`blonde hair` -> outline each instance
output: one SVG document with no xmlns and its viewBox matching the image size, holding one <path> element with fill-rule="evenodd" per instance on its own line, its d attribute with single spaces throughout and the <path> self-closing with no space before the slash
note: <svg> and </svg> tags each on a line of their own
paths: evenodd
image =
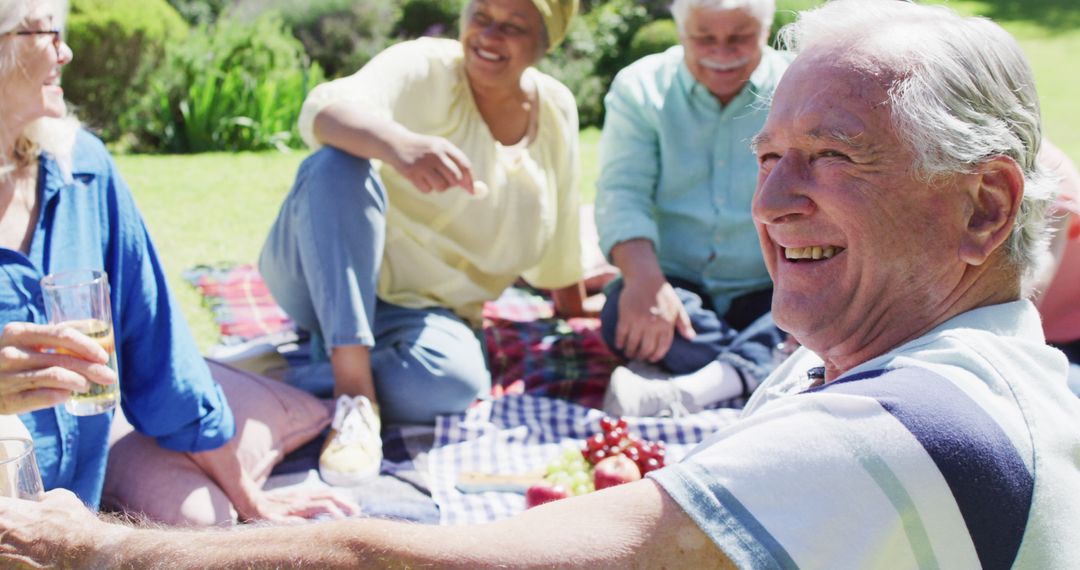
<svg viewBox="0 0 1080 570">
<path fill-rule="evenodd" d="M 70 175 L 71 153 L 76 134 L 80 127 L 76 118 L 71 114 L 62 118 L 43 117 L 34 121 L 16 135 L 12 156 L 0 156 L 0 178 L 6 177 L 16 170 L 34 163 L 41 152 L 48 152 L 59 164 L 65 176 Z M 67 0 L 0 0 L 0 35 L 13 31 L 40 6 L 52 9 L 57 21 L 57 26 L 62 28 L 67 14 Z M 0 44 L 0 83 L 6 83 L 11 76 L 24 72 L 13 43 Z M 0 116 L 0 134 L 6 135 L 9 128 Z"/>
</svg>

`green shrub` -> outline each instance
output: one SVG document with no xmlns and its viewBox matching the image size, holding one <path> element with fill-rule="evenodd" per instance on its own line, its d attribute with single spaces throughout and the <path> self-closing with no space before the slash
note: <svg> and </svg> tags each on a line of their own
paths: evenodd
<svg viewBox="0 0 1080 570">
<path fill-rule="evenodd" d="M 776 5 L 776 10 L 769 40 L 770 45 L 776 45 L 775 40 L 777 31 L 783 26 L 796 20 L 798 11 L 809 9 L 824 3 L 825 0 L 777 0 Z"/>
<path fill-rule="evenodd" d="M 286 25 L 303 45 L 308 56 L 319 64 L 328 77 L 336 77 L 353 73 L 395 40 L 393 31 L 400 17 L 400 9 L 396 0 L 321 0 L 304 3 L 289 3 L 279 8 Z"/>
<path fill-rule="evenodd" d="M 638 5 L 644 7 L 651 18 L 657 18 L 670 17 L 670 6 L 673 0 L 639 0 Z M 587 13 L 610 0 L 580 0 L 580 5 L 581 13 Z"/>
<path fill-rule="evenodd" d="M 396 32 L 399 35 L 411 38 L 427 35 L 450 37 L 457 37 L 458 31 L 458 24 L 464 0 L 405 0 Z"/>
<path fill-rule="evenodd" d="M 176 9 L 186 21 L 193 25 L 205 24 L 209 24 L 215 21 L 223 13 L 230 4 L 229 0 L 168 0 L 170 5 Z"/>
<path fill-rule="evenodd" d="M 621 68 L 632 37 L 648 20 L 648 13 L 645 6 L 634 0 L 612 0 L 602 4 L 598 4 L 589 12 L 575 19 L 571 25 L 564 43 L 540 64 L 540 69 L 562 81 L 575 95 L 582 127 L 601 125 L 603 118 L 603 97 L 615 74 Z"/>
<path fill-rule="evenodd" d="M 183 45 L 171 48 L 166 63 L 151 79 L 151 87 L 138 106 L 125 115 L 124 125 L 134 133 L 139 147 L 176 152 L 231 151 L 294 147 L 302 145 L 295 124 L 308 89 L 324 78 L 318 66 L 309 64 L 301 45 L 284 27 L 279 14 L 269 13 L 250 24 L 223 19 L 212 26 L 202 26 L 195 30 Z"/>
<path fill-rule="evenodd" d="M 672 19 L 660 19 L 646 24 L 636 32 L 631 40 L 625 61 L 627 65 L 647 55 L 661 52 L 679 43 L 679 37 L 677 27 Z"/>
<path fill-rule="evenodd" d="M 146 89 L 146 74 L 161 63 L 167 41 L 184 37 L 189 28 L 177 12 L 163 0 L 73 0 L 65 38 L 75 55 L 72 63 L 64 69 L 63 82 L 67 99 L 74 105 L 81 119 L 108 141 L 116 140 L 122 134 L 117 120 Z"/>
</svg>

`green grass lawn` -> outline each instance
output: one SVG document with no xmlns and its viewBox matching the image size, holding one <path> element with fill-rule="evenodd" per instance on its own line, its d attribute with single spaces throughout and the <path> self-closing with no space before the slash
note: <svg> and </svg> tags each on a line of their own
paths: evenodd
<svg viewBox="0 0 1080 570">
<path fill-rule="evenodd" d="M 217 341 L 218 333 L 209 310 L 201 306 L 199 296 L 182 278 L 181 271 L 201 263 L 234 262 L 254 262 L 280 204 L 287 192 L 304 153 L 298 152 L 284 154 L 276 152 L 264 153 L 211 153 L 195 155 L 144 155 L 116 156 L 118 167 L 134 193 L 164 265 L 169 283 L 189 322 L 201 349 L 205 349 Z"/>
<path fill-rule="evenodd" d="M 196 264 L 228 261 L 254 262 L 269 227 L 305 153 L 300 151 L 289 153 L 216 153 L 176 156 L 138 155 L 117 157 L 119 168 L 132 188 L 165 266 L 169 281 L 193 329 L 200 348 L 205 349 L 217 341 L 217 329 L 193 289 L 182 280 L 181 271 Z M 1080 3 L 1075 0 L 962 0 L 948 3 L 961 12 L 992 16 L 1017 37 L 1032 62 L 1042 100 L 1046 134 L 1074 160 L 1080 163 L 1080 113 L 1075 112 L 1076 97 L 1080 92 L 1080 77 L 1067 71 L 1077 67 L 1072 57 L 1080 53 Z M 599 171 L 597 156 L 598 129 L 585 129 L 581 136 L 581 170 L 579 185 L 584 202 L 592 202 Z"/>
</svg>

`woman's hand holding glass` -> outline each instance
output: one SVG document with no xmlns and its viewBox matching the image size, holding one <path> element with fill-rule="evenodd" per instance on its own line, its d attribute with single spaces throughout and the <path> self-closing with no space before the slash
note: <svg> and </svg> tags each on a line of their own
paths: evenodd
<svg viewBox="0 0 1080 570">
<path fill-rule="evenodd" d="M 109 356 L 97 341 L 69 326 L 51 324 L 47 325 L 22 322 L 7 323 L 0 335 L 0 414 L 17 414 L 52 407 L 70 399 L 73 392 L 85 392 L 92 383 L 107 385 L 118 381 L 116 373 L 108 366 Z"/>
<path fill-rule="evenodd" d="M 409 132 L 393 144 L 393 158 L 389 163 L 423 193 L 442 192 L 454 187 L 461 187 L 471 194 L 475 193 L 473 182 L 471 163 L 462 151 L 445 138 Z"/>
</svg>

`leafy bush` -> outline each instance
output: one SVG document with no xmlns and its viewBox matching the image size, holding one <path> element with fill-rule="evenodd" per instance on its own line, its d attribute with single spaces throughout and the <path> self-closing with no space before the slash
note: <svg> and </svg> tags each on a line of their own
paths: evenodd
<svg viewBox="0 0 1080 570">
<path fill-rule="evenodd" d="M 163 0 L 73 0 L 65 38 L 75 55 L 71 64 L 65 68 L 63 79 L 66 97 L 76 108 L 82 120 L 97 131 L 106 140 L 114 140 L 122 134 L 117 120 L 146 88 L 146 74 L 159 65 L 164 55 L 166 42 L 184 37 L 187 32 L 187 25 L 177 12 Z"/>
<path fill-rule="evenodd" d="M 777 31 L 786 24 L 793 22 L 797 19 L 797 12 L 818 6 L 826 0 L 777 0 L 775 13 L 769 41 L 771 45 L 775 45 L 775 40 Z"/>
<path fill-rule="evenodd" d="M 677 27 L 672 19 L 660 19 L 649 23 L 640 28 L 631 40 L 626 59 L 627 65 L 647 55 L 661 52 L 679 43 L 679 37 Z"/>
<path fill-rule="evenodd" d="M 460 13 L 464 4 L 462 0 L 405 0 L 396 30 L 399 35 L 412 38 L 427 35 L 457 37 Z"/>
<path fill-rule="evenodd" d="M 168 0 L 170 4 L 180 13 L 182 17 L 192 25 L 209 24 L 215 21 L 226 9 L 230 5 L 230 0 Z"/>
<path fill-rule="evenodd" d="M 320 65 L 327 76 L 334 77 L 351 74 L 368 62 L 374 56 L 394 41 L 393 30 L 400 17 L 400 9 L 396 0 L 368 0 L 364 1 L 340 0 L 323 0 L 303 3 L 288 3 L 280 8 L 285 24 L 303 45 L 308 56 Z"/>
<path fill-rule="evenodd" d="M 670 12 L 669 8 L 673 0 L 639 0 L 638 5 L 644 7 L 651 18 L 657 18 L 670 17 Z M 609 0 L 580 0 L 581 13 L 586 13 L 606 3 Z"/>
<path fill-rule="evenodd" d="M 165 65 L 152 78 L 151 87 L 140 103 L 125 116 L 124 124 L 136 137 L 137 148 L 185 152 L 224 150 L 230 151 L 293 147 L 301 145 L 296 123 L 303 100 L 310 88 L 322 80 L 322 73 L 317 65 L 309 65 L 300 43 L 287 32 L 279 15 L 271 12 L 252 23 L 241 23 L 225 19 L 212 26 L 202 26 L 194 31 L 183 45 L 171 49 Z"/>
<path fill-rule="evenodd" d="M 642 4 L 633 0 L 612 0 L 598 5 L 589 12 L 575 19 L 568 31 L 567 38 L 561 47 L 540 63 L 540 68 L 566 84 L 575 95 L 582 127 L 601 124 L 603 119 L 603 97 L 615 73 L 623 67 L 632 36 L 648 21 L 648 12 Z"/>
</svg>

